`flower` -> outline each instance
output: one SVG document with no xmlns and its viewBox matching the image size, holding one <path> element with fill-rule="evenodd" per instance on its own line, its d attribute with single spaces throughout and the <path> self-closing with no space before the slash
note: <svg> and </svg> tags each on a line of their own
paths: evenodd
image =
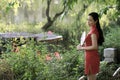
<svg viewBox="0 0 120 80">
<path fill-rule="evenodd" d="M 59 53 L 60 52 L 55 52 L 54 55 L 57 59 L 61 59 L 61 57 Z"/>
<path fill-rule="evenodd" d="M 53 32 L 51 31 L 46 32 L 49 34 L 53 34 Z"/>
<path fill-rule="evenodd" d="M 50 54 L 47 54 L 46 57 L 47 62 L 48 61 L 52 60 L 52 58 Z"/>
</svg>

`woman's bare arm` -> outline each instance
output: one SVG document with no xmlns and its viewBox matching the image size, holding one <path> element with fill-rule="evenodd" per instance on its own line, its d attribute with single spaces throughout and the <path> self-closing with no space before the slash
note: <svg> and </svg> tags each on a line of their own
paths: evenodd
<svg viewBox="0 0 120 80">
<path fill-rule="evenodd" d="M 92 44 L 93 45 L 85 47 L 79 46 L 77 46 L 77 49 L 80 50 L 94 50 L 98 49 L 97 38 L 96 34 L 92 34 L 91 36 Z"/>
</svg>

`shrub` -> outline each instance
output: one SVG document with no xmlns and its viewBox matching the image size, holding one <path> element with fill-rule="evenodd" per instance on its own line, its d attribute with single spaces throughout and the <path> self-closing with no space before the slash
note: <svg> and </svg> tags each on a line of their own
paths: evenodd
<svg viewBox="0 0 120 80">
<path fill-rule="evenodd" d="M 120 36 L 119 38 L 120 32 L 120 27 L 119 26 L 117 27 L 109 28 L 107 34 L 105 36 L 105 44 L 104 42 L 105 47 L 111 47 L 116 48 L 120 48 Z"/>
<path fill-rule="evenodd" d="M 53 50 L 50 53 L 47 49 L 49 45 L 48 43 L 37 43 L 37 44 L 31 41 L 29 41 L 29 42 L 22 46 L 20 46 L 20 48 L 19 52 L 16 52 L 6 51 L 6 53 L 2 54 L 1 58 L 5 60 L 8 64 L 10 66 L 5 66 L 12 71 L 14 75 L 13 77 L 14 79 L 12 80 L 58 80 L 62 79 L 67 80 L 77 80 L 75 79 L 83 74 L 83 55 L 82 53 L 78 53 L 74 47 L 75 46 L 70 46 L 69 50 L 67 50 L 63 48 L 59 50 L 59 47 L 55 45 L 54 46 L 52 45 Z M 62 59 L 58 60 L 55 57 L 53 53 L 55 50 L 59 51 L 59 52 L 62 57 Z M 51 54 L 52 60 L 48 61 L 46 61 L 45 56 L 49 53 Z M 37 51 L 40 51 L 40 54 L 37 53 Z M 10 47 L 10 46 L 8 48 L 12 49 Z"/>
<path fill-rule="evenodd" d="M 0 80 L 13 80 L 14 76 L 14 74 L 11 69 L 10 65 L 3 59 L 0 59 Z"/>
<path fill-rule="evenodd" d="M 114 79 L 116 78 L 112 76 L 115 71 L 120 65 L 112 63 L 110 64 L 105 63 L 107 62 L 101 62 L 100 70 L 101 68 L 100 72 L 97 77 L 97 80 L 119 80 L 119 78 L 118 78 Z"/>
</svg>

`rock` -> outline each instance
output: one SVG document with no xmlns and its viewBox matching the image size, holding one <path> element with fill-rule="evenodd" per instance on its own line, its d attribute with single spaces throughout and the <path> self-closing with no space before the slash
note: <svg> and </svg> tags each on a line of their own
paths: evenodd
<svg viewBox="0 0 120 80">
<path fill-rule="evenodd" d="M 109 62 L 116 62 L 117 49 L 115 48 L 107 48 L 105 49 L 104 50 L 104 57 L 105 57 L 104 61 Z"/>
</svg>

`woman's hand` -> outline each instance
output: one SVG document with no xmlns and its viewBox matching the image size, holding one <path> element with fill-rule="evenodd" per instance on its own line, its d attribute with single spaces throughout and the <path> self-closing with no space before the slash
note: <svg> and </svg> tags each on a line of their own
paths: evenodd
<svg viewBox="0 0 120 80">
<path fill-rule="evenodd" d="M 83 49 L 81 45 L 79 45 L 81 44 L 77 45 L 77 50 L 82 50 Z"/>
</svg>

